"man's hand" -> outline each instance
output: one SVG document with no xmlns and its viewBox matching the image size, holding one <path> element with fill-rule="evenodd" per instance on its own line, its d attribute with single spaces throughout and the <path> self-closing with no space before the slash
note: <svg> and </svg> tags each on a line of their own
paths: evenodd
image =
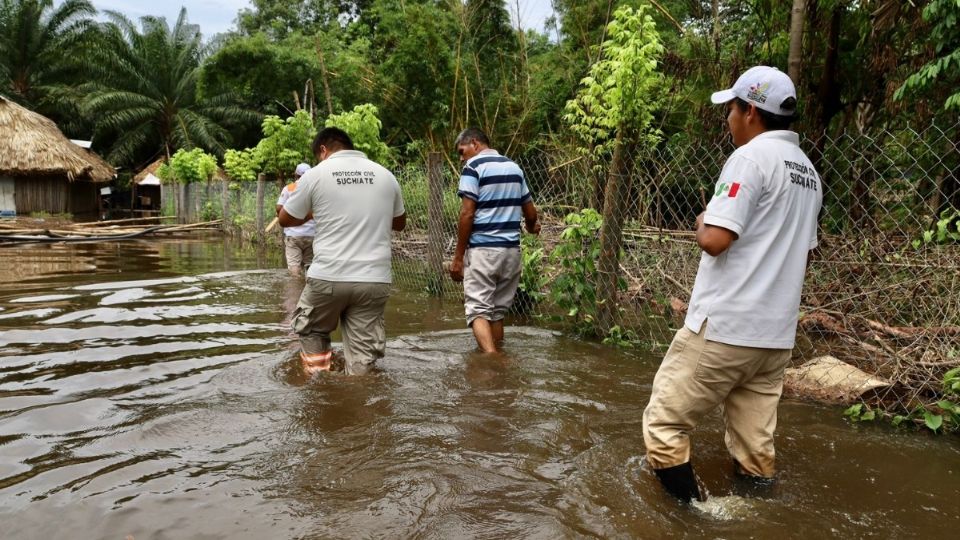
<svg viewBox="0 0 960 540">
<path fill-rule="evenodd" d="M 464 278 L 463 269 L 463 259 L 454 258 L 450 264 L 449 269 L 450 274 L 451 278 L 454 282 L 462 282 Z"/>
<path fill-rule="evenodd" d="M 694 231 L 698 230 L 702 227 L 705 214 L 705 210 L 697 216 L 695 223 Z"/>
<path fill-rule="evenodd" d="M 541 226 L 539 220 L 535 220 L 532 224 L 528 221 L 526 224 L 526 229 L 529 234 L 535 235 L 539 235 L 541 230 Z"/>
</svg>

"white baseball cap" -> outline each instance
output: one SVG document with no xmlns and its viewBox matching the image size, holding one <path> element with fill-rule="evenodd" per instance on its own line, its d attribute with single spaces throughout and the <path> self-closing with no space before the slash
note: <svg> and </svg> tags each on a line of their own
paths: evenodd
<svg viewBox="0 0 960 540">
<path fill-rule="evenodd" d="M 743 73 L 737 80 L 732 88 L 715 92 L 711 96 L 712 103 L 717 104 L 727 103 L 736 97 L 753 104 L 757 107 L 774 114 L 782 116 L 793 117 L 796 112 L 796 91 L 792 80 L 784 73 L 773 67 L 765 66 L 755 66 Z M 793 98 L 792 106 L 786 109 L 782 106 L 788 98 Z"/>
<path fill-rule="evenodd" d="M 301 163 L 296 166 L 295 172 L 295 176 L 299 177 L 301 176 L 311 169 L 311 166 L 305 163 Z"/>
</svg>

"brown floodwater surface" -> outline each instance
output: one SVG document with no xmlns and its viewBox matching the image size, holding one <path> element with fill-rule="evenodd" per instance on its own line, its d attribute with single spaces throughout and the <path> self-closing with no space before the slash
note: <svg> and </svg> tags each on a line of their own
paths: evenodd
<svg viewBox="0 0 960 540">
<path fill-rule="evenodd" d="M 377 374 L 353 378 L 334 373 L 306 379 L 298 367 L 296 342 L 286 326 L 301 285 L 283 270 L 279 253 L 240 248 L 217 239 L 191 242 L 153 242 L 0 248 L 0 537 L 5 539 L 332 538 L 951 538 L 960 528 L 960 445 L 957 437 L 845 423 L 838 408 L 782 402 L 777 440 L 779 483 L 769 492 L 749 497 L 733 482 L 719 415 L 710 416 L 694 434 L 694 464 L 713 497 L 692 509 L 669 499 L 642 461 L 641 417 L 659 358 L 576 340 L 533 326 L 508 326 L 505 356 L 475 355 L 457 299 L 433 300 L 416 290 L 397 290 L 387 307 L 388 350 Z"/>
</svg>

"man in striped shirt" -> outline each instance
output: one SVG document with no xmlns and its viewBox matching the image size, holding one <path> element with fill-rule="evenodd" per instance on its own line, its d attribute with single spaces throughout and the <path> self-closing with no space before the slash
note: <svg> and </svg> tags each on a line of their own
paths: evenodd
<svg viewBox="0 0 960 540">
<path fill-rule="evenodd" d="M 459 134 L 455 144 L 464 166 L 460 177 L 458 195 L 461 199 L 456 250 L 450 268 L 452 280 L 464 283 L 465 307 L 467 323 L 472 329 L 480 350 L 489 353 L 496 352 L 503 340 L 504 332 L 503 317 L 513 303 L 520 277 L 520 222 L 522 217 L 530 234 L 539 234 L 540 228 L 537 211 L 519 165 L 490 148 L 488 136 L 478 128 L 468 128 Z"/>
</svg>

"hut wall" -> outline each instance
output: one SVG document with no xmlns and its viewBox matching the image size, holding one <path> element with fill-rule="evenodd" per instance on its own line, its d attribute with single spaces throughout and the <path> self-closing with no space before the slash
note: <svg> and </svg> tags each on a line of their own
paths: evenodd
<svg viewBox="0 0 960 540">
<path fill-rule="evenodd" d="M 87 216 L 92 215 L 96 216 L 99 210 L 98 201 L 98 193 L 100 185 L 89 182 L 77 181 L 69 184 L 70 196 L 68 211 L 75 216 Z M 101 184 L 106 187 L 109 184 Z"/>
<path fill-rule="evenodd" d="M 16 209 L 18 214 L 24 215 L 34 212 L 45 212 L 53 214 L 61 214 L 68 211 L 70 194 L 67 181 L 63 178 L 17 178 L 15 182 L 15 193 Z"/>
</svg>

